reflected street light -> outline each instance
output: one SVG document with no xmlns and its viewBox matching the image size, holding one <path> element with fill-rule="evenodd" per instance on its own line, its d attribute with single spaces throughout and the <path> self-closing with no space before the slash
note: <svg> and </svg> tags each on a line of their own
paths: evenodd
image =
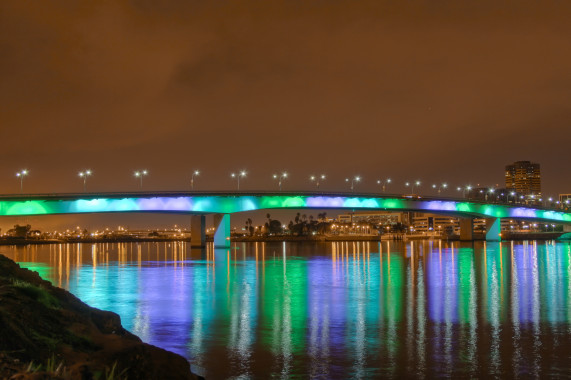
<svg viewBox="0 0 571 380">
<path fill-rule="evenodd" d="M 135 177 L 140 179 L 140 187 L 142 190 L 143 186 L 143 177 L 148 175 L 148 171 L 146 170 L 143 170 L 139 171 L 135 171 L 134 175 Z"/>
<path fill-rule="evenodd" d="M 196 175 L 197 177 L 200 173 L 199 170 L 195 170 L 192 174 L 191 177 L 191 190 L 194 190 L 194 179 Z"/>
<path fill-rule="evenodd" d="M 279 190 L 280 192 L 282 189 L 282 184 L 288 176 L 287 172 L 283 172 L 282 174 L 278 175 L 279 174 L 274 174 L 273 177 L 274 179 L 278 180 Z"/>
<path fill-rule="evenodd" d="M 360 176 L 356 176 L 352 179 L 346 178 L 345 182 L 350 183 L 350 186 L 351 192 L 354 192 L 355 184 L 359 182 L 360 182 L 361 179 Z"/>
<path fill-rule="evenodd" d="M 391 179 L 389 178 L 385 180 L 377 180 L 377 184 L 381 186 L 382 186 L 382 192 L 384 193 L 386 189 L 386 186 L 391 183 Z"/>
<path fill-rule="evenodd" d="M 79 172 L 79 177 L 83 179 L 83 191 L 86 192 L 86 187 L 87 177 L 91 176 L 92 174 L 91 170 L 89 169 L 87 169 L 87 170 Z"/>
<path fill-rule="evenodd" d="M 247 173 L 245 172 L 247 171 L 243 170 L 238 173 L 231 173 L 231 178 L 236 178 L 237 180 L 237 190 L 240 190 L 240 179 L 241 177 L 245 177 Z"/>
<path fill-rule="evenodd" d="M 316 183 L 316 188 L 319 189 L 320 185 L 320 183 L 326 179 L 326 176 L 323 174 L 319 176 L 310 176 L 310 181 Z"/>
<path fill-rule="evenodd" d="M 19 172 L 16 173 L 16 175 L 20 180 L 20 193 L 23 193 L 23 181 L 24 177 L 28 175 L 29 173 L 27 169 L 24 169 Z"/>
</svg>

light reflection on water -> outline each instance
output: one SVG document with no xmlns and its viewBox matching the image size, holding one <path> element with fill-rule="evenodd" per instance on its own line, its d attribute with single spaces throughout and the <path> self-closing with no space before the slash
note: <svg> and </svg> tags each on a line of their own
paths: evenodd
<svg viewBox="0 0 571 380">
<path fill-rule="evenodd" d="M 326 378 L 387 376 L 430 377 L 448 375 L 467 377 L 496 376 L 568 376 L 571 345 L 571 245 L 566 242 L 516 242 L 468 244 L 420 241 L 416 242 L 260 243 L 240 243 L 231 250 L 193 250 L 185 243 L 164 243 L 76 244 L 0 248 L 0 252 L 34 270 L 57 285 L 67 289 L 92 306 L 118 312 L 125 327 L 147 342 L 181 354 L 208 371 L 209 377 L 299 377 Z"/>
</svg>

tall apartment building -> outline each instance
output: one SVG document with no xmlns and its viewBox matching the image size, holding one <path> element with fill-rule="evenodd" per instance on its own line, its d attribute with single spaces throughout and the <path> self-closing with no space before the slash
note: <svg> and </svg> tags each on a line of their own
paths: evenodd
<svg viewBox="0 0 571 380">
<path fill-rule="evenodd" d="M 506 188 L 524 196 L 530 196 L 532 195 L 537 196 L 541 195 L 541 185 L 540 164 L 536 163 L 532 163 L 529 161 L 518 161 L 505 167 L 505 178 Z"/>
</svg>

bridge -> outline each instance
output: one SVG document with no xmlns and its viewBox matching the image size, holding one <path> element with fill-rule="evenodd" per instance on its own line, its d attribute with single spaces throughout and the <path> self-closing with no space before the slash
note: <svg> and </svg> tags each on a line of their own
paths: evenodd
<svg viewBox="0 0 571 380">
<path fill-rule="evenodd" d="M 565 232 L 571 232 L 571 212 L 513 204 L 489 203 L 463 199 L 409 195 L 365 193 L 299 192 L 161 192 L 45 194 L 0 195 L 0 216 L 35 216 L 40 215 L 136 212 L 182 213 L 191 215 L 191 241 L 193 246 L 203 246 L 205 242 L 205 216 L 213 213 L 215 226 L 214 243 L 215 247 L 228 247 L 230 243 L 230 214 L 254 210 L 287 209 L 329 209 L 407 211 L 437 213 L 459 217 L 460 221 L 461 240 L 473 240 L 473 218 L 485 218 L 487 227 L 486 240 L 495 241 L 500 240 L 500 219 L 505 218 L 554 223 L 565 223 Z"/>
</svg>

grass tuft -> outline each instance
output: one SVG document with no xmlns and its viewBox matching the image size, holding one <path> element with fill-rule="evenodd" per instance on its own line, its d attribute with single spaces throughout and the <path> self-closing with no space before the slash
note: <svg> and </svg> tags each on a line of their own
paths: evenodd
<svg viewBox="0 0 571 380">
<path fill-rule="evenodd" d="M 60 307 L 59 301 L 45 289 L 24 281 L 15 279 L 12 282 L 13 286 L 21 290 L 25 294 L 49 308 L 56 309 Z"/>
</svg>

